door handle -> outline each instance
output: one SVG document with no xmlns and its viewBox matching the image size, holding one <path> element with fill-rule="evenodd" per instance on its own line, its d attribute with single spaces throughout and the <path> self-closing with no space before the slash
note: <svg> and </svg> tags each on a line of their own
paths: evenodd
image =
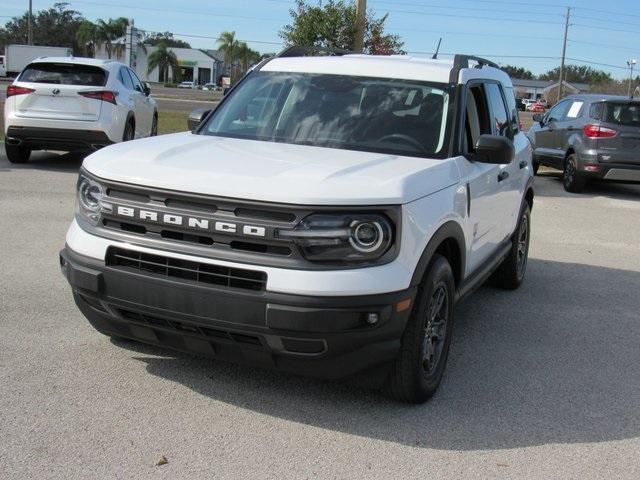
<svg viewBox="0 0 640 480">
<path fill-rule="evenodd" d="M 503 171 L 499 173 L 498 178 L 498 182 L 500 182 L 508 178 L 509 177 L 509 173 L 507 171 Z"/>
<path fill-rule="evenodd" d="M 528 166 L 528 162 L 526 160 L 522 160 L 521 162 L 520 160 L 519 167 L 521 169 L 526 168 Z"/>
</svg>

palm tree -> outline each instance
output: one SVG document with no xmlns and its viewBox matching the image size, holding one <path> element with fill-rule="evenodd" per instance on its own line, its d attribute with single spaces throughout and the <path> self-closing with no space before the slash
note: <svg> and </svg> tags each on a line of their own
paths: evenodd
<svg viewBox="0 0 640 480">
<path fill-rule="evenodd" d="M 218 44 L 218 50 L 224 53 L 224 62 L 226 67 L 231 68 L 232 77 L 233 77 L 234 63 L 238 58 L 238 52 L 240 44 L 235 37 L 235 32 L 224 31 L 217 40 Z"/>
<path fill-rule="evenodd" d="M 246 72 L 251 66 L 258 62 L 261 58 L 260 53 L 252 49 L 244 42 L 240 42 L 238 45 L 236 53 L 237 53 L 237 59 L 241 62 L 242 72 Z"/>
<path fill-rule="evenodd" d="M 128 19 L 122 17 L 114 19 L 109 18 L 108 22 L 102 19 L 98 19 L 96 23 L 96 45 L 100 46 L 104 45 L 108 57 L 110 60 L 114 54 L 117 57 L 121 56 L 125 46 L 125 42 L 117 43 L 112 43 L 116 40 L 124 36 L 129 23 Z"/>
<path fill-rule="evenodd" d="M 95 24 L 85 19 L 80 25 L 76 34 L 76 39 L 79 45 L 82 47 L 84 55 L 88 57 L 93 57 L 95 54 L 95 50 L 97 34 L 97 29 Z"/>
<path fill-rule="evenodd" d="M 168 49 L 166 42 L 161 42 L 156 45 L 157 49 L 148 56 L 148 63 L 147 74 L 148 74 L 157 67 L 159 70 L 159 81 L 164 82 L 168 81 L 168 76 L 169 68 L 171 68 L 173 72 L 173 77 L 174 81 L 177 81 L 179 76 L 179 67 L 177 58 L 174 52 Z"/>
</svg>

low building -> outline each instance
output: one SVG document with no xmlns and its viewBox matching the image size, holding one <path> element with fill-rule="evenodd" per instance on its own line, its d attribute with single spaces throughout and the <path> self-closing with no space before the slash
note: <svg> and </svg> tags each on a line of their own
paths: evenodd
<svg viewBox="0 0 640 480">
<path fill-rule="evenodd" d="M 176 55 L 180 71 L 179 81 L 192 81 L 199 85 L 210 83 L 220 84 L 221 77 L 226 74 L 223 55 L 214 50 L 202 50 L 190 48 L 180 48 L 168 47 L 167 49 Z M 169 71 L 169 79 L 161 78 L 157 67 L 148 72 L 148 59 L 151 54 L 156 51 L 157 47 L 143 43 L 144 39 L 139 30 L 134 27 L 128 27 L 126 36 L 113 42 L 119 48 L 114 48 L 112 58 L 128 65 L 133 69 L 141 80 L 152 82 L 177 82 L 178 78 L 174 78 L 173 72 Z M 109 58 L 104 45 L 96 49 L 95 57 L 102 59 Z"/>
<path fill-rule="evenodd" d="M 553 91 L 558 89 L 559 85 L 559 81 L 543 80 L 512 79 L 512 81 L 517 98 L 534 99 L 547 98 Z M 589 84 L 579 83 L 572 83 L 564 81 L 563 86 L 564 94 L 575 94 L 588 92 L 590 88 Z"/>
</svg>

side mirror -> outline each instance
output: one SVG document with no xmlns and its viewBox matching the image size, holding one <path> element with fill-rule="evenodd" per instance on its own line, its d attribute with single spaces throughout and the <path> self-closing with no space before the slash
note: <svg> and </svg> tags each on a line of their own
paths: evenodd
<svg viewBox="0 0 640 480">
<path fill-rule="evenodd" d="M 203 108 L 198 109 L 194 110 L 189 114 L 187 122 L 189 130 L 193 132 L 199 127 L 202 122 L 211 111 L 213 109 Z"/>
<path fill-rule="evenodd" d="M 485 134 L 479 137 L 476 146 L 476 153 L 474 156 L 473 160 L 483 163 L 496 164 L 509 164 L 513 160 L 515 153 L 515 149 L 512 141 L 505 137 Z"/>
<path fill-rule="evenodd" d="M 142 82 L 143 92 L 145 96 L 149 96 L 151 93 L 151 89 L 148 83 L 146 82 Z"/>
<path fill-rule="evenodd" d="M 538 113 L 533 115 L 532 118 L 534 122 L 537 122 L 542 124 L 543 120 L 543 115 Z"/>
</svg>

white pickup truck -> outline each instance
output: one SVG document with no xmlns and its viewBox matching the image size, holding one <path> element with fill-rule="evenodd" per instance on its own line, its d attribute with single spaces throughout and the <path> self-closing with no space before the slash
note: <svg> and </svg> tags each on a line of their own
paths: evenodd
<svg viewBox="0 0 640 480">
<path fill-rule="evenodd" d="M 226 360 L 333 379 L 366 375 L 400 401 L 421 402 L 431 397 L 441 380 L 450 347 L 456 302 L 490 278 L 498 286 L 512 290 L 521 284 L 526 271 L 533 201 L 531 147 L 520 127 L 512 85 L 508 76 L 488 60 L 458 54 L 452 62 L 403 56 L 327 55 L 305 56 L 303 49 L 293 48 L 259 64 L 232 88 L 215 110 L 196 112 L 191 119 L 193 131 L 111 145 L 85 159 L 77 182 L 77 212 L 59 259 L 80 310 L 99 332 Z"/>
</svg>

